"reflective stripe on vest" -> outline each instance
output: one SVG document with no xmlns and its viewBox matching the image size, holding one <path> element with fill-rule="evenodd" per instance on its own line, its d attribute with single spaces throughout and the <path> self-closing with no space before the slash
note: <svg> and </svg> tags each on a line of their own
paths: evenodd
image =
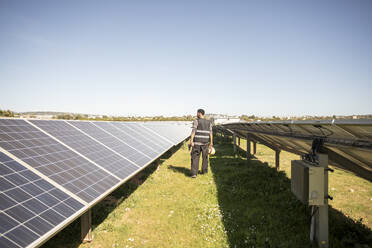
<svg viewBox="0 0 372 248">
<path fill-rule="evenodd" d="M 208 133 L 209 135 L 210 131 L 208 130 L 209 131 L 203 130 L 196 130 L 197 133 Z"/>
<path fill-rule="evenodd" d="M 209 136 L 196 135 L 193 137 L 201 138 L 203 138 L 206 139 L 204 138 L 209 139 Z"/>
</svg>

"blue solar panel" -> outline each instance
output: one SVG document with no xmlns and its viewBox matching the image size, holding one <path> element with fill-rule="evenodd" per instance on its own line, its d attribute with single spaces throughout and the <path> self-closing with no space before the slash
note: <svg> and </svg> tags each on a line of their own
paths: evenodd
<svg viewBox="0 0 372 248">
<path fill-rule="evenodd" d="M 100 128 L 94 124 L 89 122 L 73 121 L 69 121 L 69 123 L 81 130 L 85 133 L 92 137 L 111 149 L 125 157 L 137 165 L 141 167 L 145 166 L 150 160 L 151 162 L 151 157 L 147 156 L 134 148 L 120 138 L 116 137 L 112 135 L 108 132 Z"/>
<path fill-rule="evenodd" d="M 83 133 L 73 126 L 64 121 L 52 120 L 31 120 L 31 122 L 51 135 L 81 154 L 85 156 L 105 169 L 115 175 L 122 179 L 126 178 L 139 168 L 136 165 L 122 157 L 113 151 L 109 149 L 102 144 L 91 138 Z"/>
<path fill-rule="evenodd" d="M 170 147 L 174 145 L 169 141 L 146 128 L 143 124 L 139 123 L 131 123 L 115 122 L 117 123 L 113 123 L 116 127 L 124 131 L 125 132 L 132 133 L 137 139 L 143 143 L 147 144 L 153 148 L 155 150 L 160 153 L 162 153 L 170 148 Z"/>
<path fill-rule="evenodd" d="M 142 142 L 141 141 L 136 135 L 132 130 L 132 132 L 128 132 L 120 129 L 116 127 L 116 126 L 109 122 L 94 122 L 94 124 L 105 130 L 107 132 L 126 143 L 135 149 L 151 159 L 157 158 L 156 157 L 160 154 L 156 150 L 147 144 Z"/>
<path fill-rule="evenodd" d="M 169 124 L 162 122 L 163 123 L 155 122 L 157 123 L 149 122 L 144 124 L 145 126 L 146 127 L 152 130 L 160 135 L 164 137 L 173 143 L 173 145 L 177 145 L 178 144 L 187 138 L 191 133 L 191 124 L 189 123 L 169 123 Z"/>
<path fill-rule="evenodd" d="M 6 155 L 0 151 L 0 247 L 26 247 L 63 222 L 79 210 L 85 206 L 57 188 Z"/>
<path fill-rule="evenodd" d="M 94 200 L 109 189 L 114 185 L 120 181 L 95 165 L 64 146 L 29 124 L 23 120 L 9 119 L 0 119 L 0 147 L 6 150 L 25 162 L 43 174 L 64 187 L 84 200 L 90 202 Z"/>
<path fill-rule="evenodd" d="M 0 247 L 24 247 L 33 246 L 48 238 L 61 228 L 114 189 L 174 145 L 179 143 L 189 135 L 189 128 L 184 125 L 178 126 L 174 123 L 160 124 L 154 124 L 155 128 L 138 123 L 100 122 L 74 121 L 6 119 L 0 119 Z M 3 153 L 4 149 L 9 156 Z"/>
</svg>

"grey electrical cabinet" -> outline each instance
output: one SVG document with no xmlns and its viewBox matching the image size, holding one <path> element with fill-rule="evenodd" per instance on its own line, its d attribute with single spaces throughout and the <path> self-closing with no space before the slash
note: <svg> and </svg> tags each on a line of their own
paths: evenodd
<svg viewBox="0 0 372 248">
<path fill-rule="evenodd" d="M 320 206 L 325 204 L 324 181 L 324 168 L 303 160 L 291 160 L 291 190 L 298 199 L 305 204 L 309 205 L 313 205 Z"/>
</svg>

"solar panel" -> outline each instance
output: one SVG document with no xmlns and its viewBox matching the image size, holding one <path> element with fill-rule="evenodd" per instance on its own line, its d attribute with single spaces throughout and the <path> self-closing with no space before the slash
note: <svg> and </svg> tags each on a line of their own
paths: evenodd
<svg viewBox="0 0 372 248">
<path fill-rule="evenodd" d="M 120 181 L 95 165 L 42 132 L 25 121 L 17 119 L 0 119 L 0 147 L 6 150 L 29 165 L 65 188 L 87 202 L 91 202 L 108 190 L 114 185 Z"/>
<path fill-rule="evenodd" d="M 372 181 L 372 120 L 329 120 L 325 121 L 291 121 L 269 122 L 243 122 L 224 124 L 223 126 L 245 137 L 248 132 L 252 139 L 270 146 L 302 155 L 307 153 L 311 150 L 312 142 L 315 138 L 321 138 L 324 142 L 324 150 L 329 156 L 330 163 L 344 169 L 346 169 L 362 177 Z"/>
<path fill-rule="evenodd" d="M 117 122 L 112 124 L 116 126 L 116 127 L 125 132 L 130 133 L 136 137 L 139 141 L 150 146 L 153 149 L 159 153 L 162 153 L 170 148 L 173 144 L 162 137 L 154 133 L 146 128 L 140 123 L 127 123 Z"/>
<path fill-rule="evenodd" d="M 152 130 L 160 135 L 164 137 L 173 143 L 173 145 L 177 145 L 190 135 L 191 131 L 191 124 L 187 122 L 177 123 L 172 123 L 146 122 L 144 126 Z"/>
<path fill-rule="evenodd" d="M 116 127 L 116 126 L 109 122 L 92 122 L 96 125 L 112 135 L 113 136 L 119 139 L 132 147 L 136 150 L 152 160 L 152 159 L 156 158 L 159 154 L 155 149 L 145 143 L 141 142 L 141 141 L 138 136 L 137 138 L 133 132 L 127 132 L 123 130 Z"/>
<path fill-rule="evenodd" d="M 105 196 L 171 147 L 187 137 L 188 129 L 185 125 L 176 127 L 175 123 L 167 123 L 168 130 L 177 137 L 171 141 L 142 124 L 136 123 L 118 123 L 77 121 L 0 119 L 0 247 L 35 247 L 53 235 L 67 224 L 79 216 Z"/>
<path fill-rule="evenodd" d="M 90 122 L 74 121 L 67 121 L 71 124 L 76 127 L 103 144 L 121 155 L 125 157 L 140 167 L 142 167 L 148 163 L 152 159 L 148 156 L 147 156 L 129 145 L 120 138 L 114 136 L 101 128 Z"/>
<path fill-rule="evenodd" d="M 139 168 L 133 163 L 129 161 L 90 137 L 86 135 L 73 126 L 64 121 L 52 120 L 29 120 L 34 124 L 73 149 L 88 158 L 119 178 L 123 180 Z"/>
<path fill-rule="evenodd" d="M 22 165 L 0 151 L 0 247 L 15 248 L 25 247 L 31 244 L 53 229 L 59 226 L 78 211 L 85 206 L 79 202 L 37 175 Z"/>
</svg>

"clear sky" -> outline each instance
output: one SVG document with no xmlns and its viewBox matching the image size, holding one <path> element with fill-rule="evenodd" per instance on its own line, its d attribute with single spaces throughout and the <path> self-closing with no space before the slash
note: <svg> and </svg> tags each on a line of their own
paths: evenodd
<svg viewBox="0 0 372 248">
<path fill-rule="evenodd" d="M 244 114 L 254 114 L 258 116 L 372 114 L 372 1 L 368 0 L 252 1 L 192 1 L 162 0 L 104 1 L 83 0 L 73 1 L 38 1 L 0 0 L 0 108 L 18 111 L 57 111 L 117 115 L 172 115 L 195 114 L 197 108 L 202 107 L 209 113 Z"/>
</svg>

